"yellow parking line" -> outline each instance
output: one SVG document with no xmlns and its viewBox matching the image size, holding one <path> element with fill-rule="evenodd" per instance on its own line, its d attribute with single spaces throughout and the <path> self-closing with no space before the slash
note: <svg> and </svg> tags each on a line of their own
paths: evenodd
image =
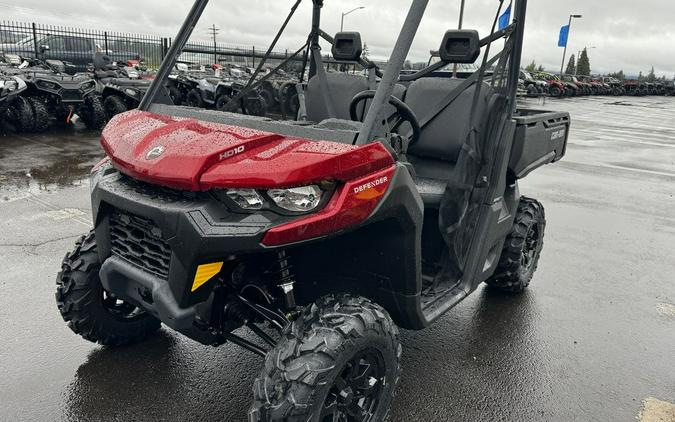
<svg viewBox="0 0 675 422">
<path fill-rule="evenodd" d="M 651 397 L 643 400 L 643 408 L 638 417 L 640 422 L 675 422 L 675 404 L 674 404 Z"/>
</svg>

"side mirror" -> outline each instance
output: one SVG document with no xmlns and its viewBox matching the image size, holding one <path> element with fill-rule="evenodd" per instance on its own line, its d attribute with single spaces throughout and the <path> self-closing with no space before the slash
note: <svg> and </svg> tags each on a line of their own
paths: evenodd
<svg viewBox="0 0 675 422">
<path fill-rule="evenodd" d="M 439 52 L 442 62 L 465 64 L 471 64 L 476 61 L 480 54 L 480 40 L 478 32 L 474 30 L 450 30 L 445 33 Z"/>
<path fill-rule="evenodd" d="M 334 40 L 332 48 L 332 55 L 336 60 L 347 61 L 358 61 L 361 57 L 363 50 L 360 33 L 356 32 L 341 32 L 336 34 Z"/>
<path fill-rule="evenodd" d="M 50 50 L 50 46 L 48 45 L 41 45 L 39 49 L 41 53 L 45 53 L 45 52 Z"/>
</svg>

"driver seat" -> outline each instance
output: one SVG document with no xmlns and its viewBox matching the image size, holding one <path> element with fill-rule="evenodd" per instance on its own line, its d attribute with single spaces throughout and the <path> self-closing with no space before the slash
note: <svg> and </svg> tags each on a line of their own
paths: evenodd
<svg viewBox="0 0 675 422">
<path fill-rule="evenodd" d="M 426 208 L 439 208 L 448 182 L 454 178 L 453 174 L 461 151 L 469 133 L 471 112 L 476 87 L 475 83 L 463 91 L 463 92 L 422 129 L 420 139 L 408 149 L 408 159 L 415 169 L 417 186 Z M 406 91 L 405 102 L 421 120 L 434 111 L 438 104 L 465 81 L 461 79 L 439 78 L 421 78 L 411 83 Z M 484 82 L 480 92 L 476 114 L 478 118 L 476 127 L 480 136 L 484 136 L 487 130 L 489 117 L 496 95 L 492 87 Z"/>
<path fill-rule="evenodd" d="M 326 94 L 322 88 L 318 76 L 314 76 L 308 81 L 305 94 L 306 107 L 308 120 L 314 122 L 320 122 L 329 118 L 334 118 L 346 120 L 350 120 L 349 112 L 349 108 L 352 98 L 357 94 L 368 89 L 368 79 L 364 76 L 341 73 L 326 73 L 327 87 L 329 91 L 329 97 L 336 115 L 331 117 L 326 106 L 325 98 Z"/>
</svg>

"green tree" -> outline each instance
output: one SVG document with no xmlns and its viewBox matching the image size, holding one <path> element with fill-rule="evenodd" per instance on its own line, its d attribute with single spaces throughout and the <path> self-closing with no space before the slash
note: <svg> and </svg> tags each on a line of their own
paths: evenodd
<svg viewBox="0 0 675 422">
<path fill-rule="evenodd" d="M 609 77 L 612 77 L 622 81 L 626 80 L 625 79 L 625 75 L 623 70 L 620 70 L 620 71 L 613 73 L 608 74 Z"/>
<path fill-rule="evenodd" d="M 537 65 L 535 61 L 533 60 L 525 69 L 529 72 L 535 72 L 537 69 Z"/>
<path fill-rule="evenodd" d="M 571 55 L 566 69 L 565 73 L 569 75 L 575 75 L 576 73 L 576 68 L 575 55 Z"/>
<path fill-rule="evenodd" d="M 653 66 L 652 65 L 651 69 L 646 78 L 647 82 L 648 82 L 652 83 L 656 81 L 657 77 L 656 79 L 655 70 Z"/>
<path fill-rule="evenodd" d="M 638 77 L 638 81 L 644 81 L 645 79 L 645 78 L 642 71 L 640 71 Z"/>
<path fill-rule="evenodd" d="M 577 74 L 583 76 L 591 76 L 591 68 L 587 50 L 588 49 L 584 48 L 579 58 L 577 65 Z"/>
<path fill-rule="evenodd" d="M 537 69 L 537 71 L 542 72 L 546 71 L 545 70 L 544 66 L 543 65 L 539 65 Z"/>
</svg>

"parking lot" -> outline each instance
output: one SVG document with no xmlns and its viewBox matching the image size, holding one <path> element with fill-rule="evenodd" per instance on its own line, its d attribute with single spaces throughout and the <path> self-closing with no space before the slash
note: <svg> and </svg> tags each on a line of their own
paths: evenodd
<svg viewBox="0 0 675 422">
<path fill-rule="evenodd" d="M 591 97 L 560 100 L 529 100 L 531 106 L 572 112 L 573 126 L 565 160 L 531 174 L 521 185 L 521 193 L 544 202 L 548 222 L 542 259 L 530 290 L 522 296 L 504 297 L 481 289 L 425 332 L 403 332 L 403 377 L 392 411 L 392 421 L 633 421 L 642 412 L 643 401 L 653 398 L 641 417 L 648 422 L 651 412 L 674 412 L 669 404 L 675 402 L 675 101 L 669 97 L 619 98 Z M 88 343 L 72 333 L 61 319 L 54 302 L 54 279 L 63 256 L 90 226 L 88 169 L 102 157 L 96 133 L 68 129 L 41 135 L 0 135 L 0 292 L 0 421 L 153 421 L 157 420 L 244 421 L 251 399 L 251 386 L 263 360 L 232 345 L 212 349 L 164 330 L 144 344 L 113 350 Z"/>
</svg>

